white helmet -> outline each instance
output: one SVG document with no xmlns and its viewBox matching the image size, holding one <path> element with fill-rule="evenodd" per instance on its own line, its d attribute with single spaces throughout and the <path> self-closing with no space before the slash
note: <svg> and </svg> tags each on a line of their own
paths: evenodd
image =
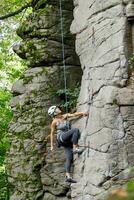
<svg viewBox="0 0 134 200">
<path fill-rule="evenodd" d="M 57 107 L 58 106 L 51 106 L 48 110 L 48 114 L 51 115 L 55 115 L 56 114 L 55 111 Z"/>
</svg>

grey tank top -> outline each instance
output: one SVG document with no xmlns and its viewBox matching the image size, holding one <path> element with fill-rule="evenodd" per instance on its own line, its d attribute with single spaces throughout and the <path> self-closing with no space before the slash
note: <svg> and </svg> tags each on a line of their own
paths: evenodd
<svg viewBox="0 0 134 200">
<path fill-rule="evenodd" d="M 71 128 L 71 125 L 69 121 L 65 120 L 63 121 L 65 122 L 57 122 L 56 127 L 57 131 L 59 131 L 59 130 L 63 132 L 66 131 Z"/>
<path fill-rule="evenodd" d="M 65 122 L 57 122 L 56 126 L 57 132 L 57 138 L 59 138 L 61 134 L 66 132 L 67 131 L 71 129 L 71 125 L 69 121 L 65 120 L 63 121 Z"/>
</svg>

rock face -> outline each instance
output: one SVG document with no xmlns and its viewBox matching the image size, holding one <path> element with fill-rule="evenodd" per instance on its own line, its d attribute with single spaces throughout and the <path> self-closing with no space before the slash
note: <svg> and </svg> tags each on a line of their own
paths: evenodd
<svg viewBox="0 0 134 200">
<path fill-rule="evenodd" d="M 70 186 L 65 182 L 64 157 L 64 153 L 63 149 L 56 149 L 54 154 L 50 152 L 50 146 L 49 139 L 51 118 L 48 117 L 47 110 L 50 105 L 58 103 L 60 101 L 53 94 L 59 89 L 64 89 L 64 84 L 61 48 L 60 16 L 59 9 L 59 2 L 50 0 L 49 4 L 45 1 L 40 0 L 33 2 L 33 13 L 21 25 L 17 31 L 18 35 L 24 40 L 21 43 L 14 47 L 14 51 L 22 58 L 27 60 L 28 64 L 28 68 L 20 79 L 12 86 L 13 97 L 10 103 L 14 114 L 13 120 L 11 122 L 9 128 L 11 147 L 7 157 L 6 164 L 7 171 L 9 175 L 8 179 L 12 186 L 12 191 L 10 200 L 66 200 L 70 198 Z M 73 17 L 73 2 L 63 1 L 64 40 L 65 44 L 65 55 L 67 82 L 67 87 L 73 86 L 81 81 L 81 77 L 82 71 L 79 62 L 79 60 L 75 53 L 74 37 L 70 32 L 70 27 Z"/>
<path fill-rule="evenodd" d="M 80 59 L 83 72 L 81 87 L 81 90 L 78 101 L 78 110 L 82 110 L 89 111 L 89 117 L 86 119 L 82 119 L 76 124 L 80 129 L 82 133 L 81 138 L 81 145 L 88 145 L 89 143 L 90 149 L 86 148 L 81 159 L 75 160 L 74 177 L 78 179 L 80 183 L 72 185 L 72 200 L 99 200 L 104 197 L 107 192 L 113 187 L 117 187 L 123 184 L 131 176 L 129 173 L 129 167 L 134 165 L 134 111 L 134 88 L 133 69 L 132 55 L 134 51 L 134 46 L 133 39 L 134 33 L 133 29 L 134 19 L 134 6 L 133 1 L 127 1 L 113 0 L 115 1 L 97 0 L 75 0 L 74 19 L 71 26 L 72 33 L 76 34 L 76 51 Z"/>
<path fill-rule="evenodd" d="M 63 5 L 64 32 L 65 44 L 65 55 L 67 67 L 68 85 L 69 86 L 81 81 L 81 89 L 77 105 L 78 111 L 89 111 L 89 116 L 81 119 L 73 125 L 77 127 L 81 130 L 80 146 L 86 145 L 85 150 L 80 157 L 75 159 L 74 166 L 74 177 L 78 179 L 78 183 L 71 186 L 71 196 L 70 193 L 70 186 L 64 182 L 64 154 L 63 150 L 56 150 L 55 155 L 49 154 L 50 144 L 45 140 L 50 130 L 50 120 L 47 115 L 47 108 L 53 103 L 58 100 L 52 96 L 54 89 L 63 88 L 63 72 L 61 51 L 59 0 L 53 0 L 45 1 L 39 0 L 33 0 L 33 12 L 20 27 L 17 32 L 24 41 L 19 45 L 14 47 L 14 51 L 23 59 L 27 59 L 29 68 L 20 79 L 14 84 L 12 89 L 14 95 L 11 104 L 14 116 L 9 129 L 11 141 L 11 147 L 8 153 L 7 164 L 7 171 L 10 176 L 9 181 L 13 186 L 13 191 L 10 200 L 66 200 L 70 198 L 73 200 L 99 200 L 105 196 L 111 188 L 117 187 L 121 185 L 130 177 L 129 168 L 134 165 L 134 78 L 133 55 L 134 49 L 134 4 L 132 0 L 74 0 L 74 21 L 73 18 L 73 2 L 66 0 L 62 1 Z M 76 35 L 76 51 L 79 57 L 78 59 L 75 53 L 74 37 L 70 34 L 70 24 L 71 26 L 71 32 Z M 83 72 L 82 81 L 81 80 L 81 68 Z M 80 58 L 81 66 L 80 70 L 79 61 Z"/>
</svg>

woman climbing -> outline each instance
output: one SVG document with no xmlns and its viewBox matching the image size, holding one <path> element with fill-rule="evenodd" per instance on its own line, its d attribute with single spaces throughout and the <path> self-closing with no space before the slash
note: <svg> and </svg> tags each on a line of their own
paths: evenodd
<svg viewBox="0 0 134 200">
<path fill-rule="evenodd" d="M 53 117 L 53 120 L 51 124 L 51 132 L 50 136 L 51 140 L 51 151 L 55 150 L 54 149 L 54 135 L 55 129 L 57 132 L 57 140 L 59 147 L 62 146 L 64 147 L 66 156 L 66 161 L 65 165 L 66 173 L 66 181 L 69 182 L 74 183 L 78 182 L 76 181 L 72 178 L 70 174 L 71 170 L 71 166 L 73 162 L 73 156 L 74 154 L 78 154 L 80 155 L 83 151 L 83 150 L 78 148 L 78 141 L 80 137 L 80 133 L 78 128 L 71 128 L 71 126 L 68 119 L 72 118 L 70 117 L 76 117 L 85 116 L 89 115 L 85 112 L 79 112 L 62 114 L 62 113 L 61 109 L 57 106 L 51 106 L 48 110 L 48 114 Z"/>
</svg>

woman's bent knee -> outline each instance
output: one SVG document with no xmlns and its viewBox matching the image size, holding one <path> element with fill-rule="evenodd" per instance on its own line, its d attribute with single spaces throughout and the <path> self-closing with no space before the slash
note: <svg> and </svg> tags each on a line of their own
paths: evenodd
<svg viewBox="0 0 134 200">
<path fill-rule="evenodd" d="M 78 135 L 80 138 L 80 132 L 78 128 L 73 128 L 74 133 Z"/>
<path fill-rule="evenodd" d="M 71 129 L 75 132 L 79 132 L 79 129 L 77 128 L 73 128 Z"/>
</svg>

